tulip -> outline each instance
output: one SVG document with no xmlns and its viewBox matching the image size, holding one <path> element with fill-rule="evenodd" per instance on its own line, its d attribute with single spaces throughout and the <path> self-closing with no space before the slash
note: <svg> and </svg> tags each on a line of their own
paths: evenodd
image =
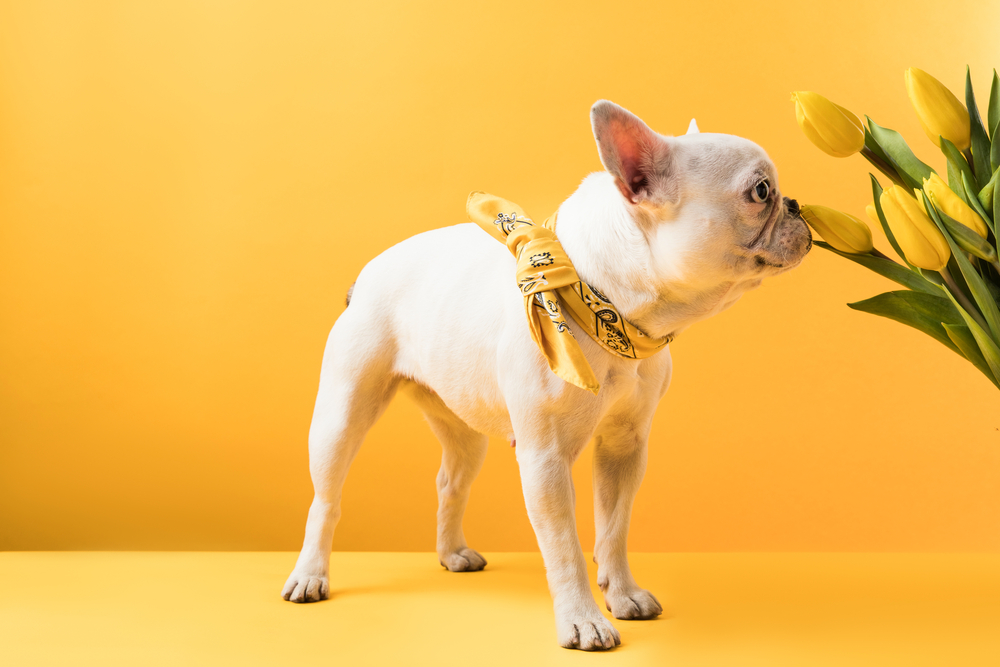
<svg viewBox="0 0 1000 667">
<path fill-rule="evenodd" d="M 880 198 L 880 205 L 890 229 L 906 259 L 915 266 L 929 270 L 940 271 L 946 266 L 951 254 L 949 245 L 934 223 L 904 188 L 894 185 L 884 190 Z"/>
<path fill-rule="evenodd" d="M 932 173 L 930 178 L 923 180 L 924 190 L 935 207 L 953 219 L 973 230 L 984 239 L 988 237 L 988 226 L 975 211 L 952 191 L 936 173 Z M 918 197 L 922 207 L 923 201 Z"/>
<path fill-rule="evenodd" d="M 968 112 L 952 92 L 932 76 L 917 68 L 909 68 L 905 74 L 905 81 L 908 94 L 923 129 L 933 144 L 940 146 L 940 136 L 948 139 L 962 152 L 970 147 L 970 122 Z"/>
<path fill-rule="evenodd" d="M 866 213 L 872 223 L 878 225 L 882 225 L 878 215 L 876 207 L 872 204 L 866 204 Z"/>
<path fill-rule="evenodd" d="M 864 145 L 864 130 L 861 121 L 855 114 L 814 92 L 801 91 L 793 93 L 792 98 L 796 106 L 796 115 L 799 126 L 810 141 L 829 155 L 836 157 L 848 157 L 860 151 Z"/>
<path fill-rule="evenodd" d="M 801 217 L 834 248 L 842 252 L 854 254 L 866 254 L 872 251 L 873 247 L 872 236 L 868 225 L 854 216 L 824 206 L 812 205 L 803 205 L 800 211 Z"/>
</svg>

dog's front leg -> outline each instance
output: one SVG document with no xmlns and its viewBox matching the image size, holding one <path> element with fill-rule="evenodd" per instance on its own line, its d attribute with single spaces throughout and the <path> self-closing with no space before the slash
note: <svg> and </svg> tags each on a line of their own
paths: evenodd
<svg viewBox="0 0 1000 667">
<path fill-rule="evenodd" d="M 594 459 L 594 479 L 596 538 L 594 559 L 598 564 L 598 584 L 604 595 L 607 607 L 618 619 L 651 619 L 662 613 L 662 606 L 650 592 L 639 587 L 632 576 L 627 558 L 627 538 L 632 505 L 645 471 L 647 447 L 647 433 L 640 433 L 630 428 L 614 427 L 601 430 L 595 440 Z"/>
<path fill-rule="evenodd" d="M 544 559 L 550 591 L 553 596 L 558 640 L 562 647 L 588 650 L 604 650 L 620 644 L 620 634 L 603 615 L 594 600 L 589 587 L 586 565 L 575 526 L 574 493 L 571 475 L 571 463 L 579 449 L 575 447 L 571 455 L 557 449 L 554 442 L 542 442 L 519 433 L 516 451 L 528 514 Z"/>
</svg>

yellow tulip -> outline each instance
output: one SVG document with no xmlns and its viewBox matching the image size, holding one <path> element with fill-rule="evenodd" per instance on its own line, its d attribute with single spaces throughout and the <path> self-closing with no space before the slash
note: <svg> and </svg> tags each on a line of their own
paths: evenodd
<svg viewBox="0 0 1000 667">
<path fill-rule="evenodd" d="M 866 204 L 866 213 L 869 218 L 873 224 L 881 226 L 881 222 L 878 215 L 876 207 L 872 204 Z"/>
<path fill-rule="evenodd" d="M 940 136 L 948 139 L 960 150 L 964 151 L 970 147 L 970 122 L 967 110 L 950 90 L 932 76 L 917 68 L 909 68 L 905 74 L 905 81 L 908 94 L 923 129 L 933 144 L 940 146 Z"/>
<path fill-rule="evenodd" d="M 936 173 L 932 173 L 930 179 L 923 179 L 924 190 L 935 207 L 950 217 L 976 232 L 983 239 L 987 238 L 988 232 L 988 226 L 977 213 L 951 190 L 948 186 Z"/>
<path fill-rule="evenodd" d="M 948 243 L 936 226 L 913 197 L 903 187 L 894 185 L 884 190 L 880 198 L 880 205 L 890 229 L 905 257 L 911 264 L 924 269 L 938 271 L 945 267 L 951 255 Z"/>
<path fill-rule="evenodd" d="M 801 217 L 828 243 L 833 247 L 843 252 L 855 254 L 865 254 L 870 252 L 873 248 L 872 236 L 868 225 L 854 216 L 824 206 L 812 205 L 803 205 L 800 211 Z"/>
<path fill-rule="evenodd" d="M 860 151 L 864 145 L 864 131 L 860 119 L 850 111 L 813 92 L 802 91 L 791 94 L 796 106 L 796 117 L 800 127 L 809 140 L 826 153 L 835 157 L 848 157 Z"/>
</svg>

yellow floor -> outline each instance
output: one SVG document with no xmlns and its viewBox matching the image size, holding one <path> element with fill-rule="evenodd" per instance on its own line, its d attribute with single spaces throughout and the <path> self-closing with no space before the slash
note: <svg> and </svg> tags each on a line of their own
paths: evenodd
<svg viewBox="0 0 1000 667">
<path fill-rule="evenodd" d="M 280 588 L 296 557 L 291 553 L 32 553 L 0 552 L 0 665 L 317 665 L 626 665 L 818 666 L 823 665 L 1000 665 L 1000 555 L 726 554 L 635 554 L 632 558 L 637 579 L 656 593 L 667 611 L 656 621 L 615 621 L 624 644 L 607 654 L 587 654 L 558 648 L 541 559 L 537 554 L 488 553 L 489 567 L 480 573 L 447 573 L 430 553 L 334 553 L 332 560 L 332 600 L 300 606 L 279 599 Z"/>
</svg>

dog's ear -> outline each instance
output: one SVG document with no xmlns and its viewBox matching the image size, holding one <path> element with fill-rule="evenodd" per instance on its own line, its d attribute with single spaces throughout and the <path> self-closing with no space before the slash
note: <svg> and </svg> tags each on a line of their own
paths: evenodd
<svg viewBox="0 0 1000 667">
<path fill-rule="evenodd" d="M 696 134 L 701 133 L 695 119 L 693 117 L 689 124 L 686 134 Z"/>
<path fill-rule="evenodd" d="M 672 199 L 673 189 L 669 180 L 670 162 L 670 149 L 668 138 L 655 133 L 638 117 L 621 107 L 607 100 L 600 100 L 591 107 L 592 128 L 597 143 L 600 159 L 605 167 L 615 178 L 616 184 L 624 197 L 634 204 L 644 200 L 661 203 Z"/>
</svg>

